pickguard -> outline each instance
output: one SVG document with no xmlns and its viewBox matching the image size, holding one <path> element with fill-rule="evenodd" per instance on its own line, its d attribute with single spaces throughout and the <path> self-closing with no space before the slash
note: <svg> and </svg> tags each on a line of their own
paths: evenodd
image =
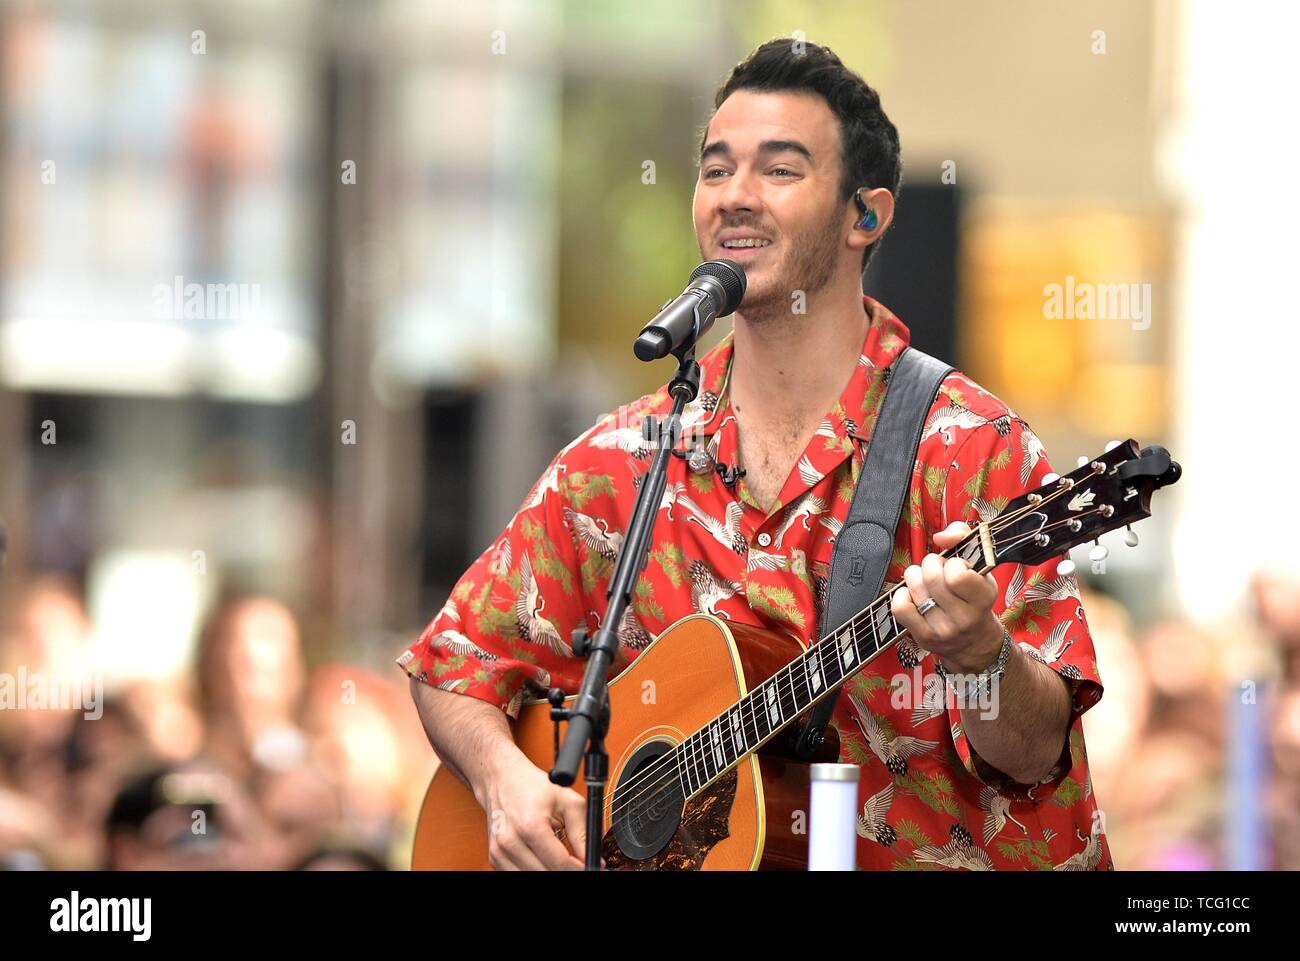
<svg viewBox="0 0 1300 961">
<path fill-rule="evenodd" d="M 639 860 L 624 856 L 611 830 L 602 839 L 602 853 L 608 870 L 678 870 L 682 871 L 699 870 L 715 845 L 729 837 L 729 822 L 738 784 L 738 769 L 734 767 L 686 805 L 678 829 L 663 849 L 651 857 Z"/>
</svg>

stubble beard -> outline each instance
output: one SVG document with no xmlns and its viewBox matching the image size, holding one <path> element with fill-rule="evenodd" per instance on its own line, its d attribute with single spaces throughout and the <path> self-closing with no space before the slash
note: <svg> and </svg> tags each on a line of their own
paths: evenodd
<svg viewBox="0 0 1300 961">
<path fill-rule="evenodd" d="M 799 315 L 794 312 L 796 291 L 803 291 L 803 302 L 830 284 L 835 272 L 839 242 L 839 212 L 835 211 L 820 228 L 815 227 L 791 238 L 786 245 L 787 249 L 772 278 L 758 287 L 749 287 L 740 310 L 746 322 L 753 326 L 767 326 Z"/>
</svg>

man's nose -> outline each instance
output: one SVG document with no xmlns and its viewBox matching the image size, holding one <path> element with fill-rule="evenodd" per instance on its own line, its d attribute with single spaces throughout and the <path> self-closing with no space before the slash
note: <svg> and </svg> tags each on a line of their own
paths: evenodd
<svg viewBox="0 0 1300 961">
<path fill-rule="evenodd" d="M 744 213 L 757 214 L 762 210 L 762 200 L 757 188 L 756 180 L 748 171 L 746 167 L 736 170 L 727 180 L 717 199 L 718 210 L 725 215 L 731 215 Z"/>
</svg>

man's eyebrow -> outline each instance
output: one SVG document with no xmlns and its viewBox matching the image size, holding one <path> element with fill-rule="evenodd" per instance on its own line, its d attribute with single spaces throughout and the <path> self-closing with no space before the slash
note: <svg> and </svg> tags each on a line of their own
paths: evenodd
<svg viewBox="0 0 1300 961">
<path fill-rule="evenodd" d="M 759 153 L 764 154 L 788 152 L 794 152 L 800 154 L 810 162 L 813 162 L 813 157 L 809 149 L 799 141 L 789 140 L 769 140 L 759 144 Z"/>
<path fill-rule="evenodd" d="M 715 141 L 702 147 L 700 158 L 701 163 L 714 155 L 729 158 L 731 155 L 731 150 L 729 144 L 724 141 Z"/>
<path fill-rule="evenodd" d="M 759 144 L 758 151 L 759 155 L 786 152 L 795 152 L 806 158 L 810 163 L 814 162 L 812 154 L 806 146 L 799 141 L 789 140 L 768 140 Z M 725 158 L 731 157 L 731 150 L 729 144 L 724 141 L 714 141 L 703 148 L 700 158 L 701 162 L 715 155 L 719 155 Z"/>
</svg>

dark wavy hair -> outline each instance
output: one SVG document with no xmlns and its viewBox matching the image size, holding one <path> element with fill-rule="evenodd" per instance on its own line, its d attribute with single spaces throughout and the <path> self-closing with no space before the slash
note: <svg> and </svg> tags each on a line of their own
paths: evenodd
<svg viewBox="0 0 1300 961">
<path fill-rule="evenodd" d="M 715 95 L 714 111 L 736 90 L 816 93 L 827 103 L 839 122 L 841 149 L 840 201 L 847 203 L 859 187 L 886 188 L 897 198 L 902 180 L 899 137 L 896 129 L 883 110 L 878 93 L 858 74 L 847 68 L 829 48 L 809 42 L 780 37 L 762 44 L 734 69 Z M 863 251 L 863 271 L 884 236 Z M 707 125 L 699 143 L 702 153 Z"/>
</svg>

